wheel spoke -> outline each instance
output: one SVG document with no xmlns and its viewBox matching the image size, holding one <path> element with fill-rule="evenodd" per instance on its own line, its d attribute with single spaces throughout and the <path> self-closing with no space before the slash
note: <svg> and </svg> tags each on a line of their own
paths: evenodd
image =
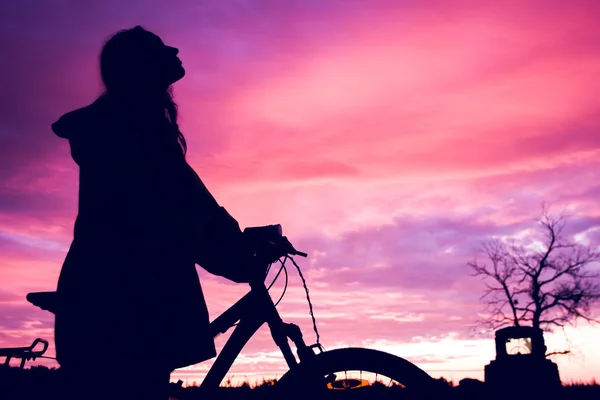
<svg viewBox="0 0 600 400">
<path fill-rule="evenodd" d="M 357 389 L 363 387 L 363 381 L 366 386 L 370 386 L 369 382 L 376 386 L 387 387 L 412 387 L 421 386 L 434 379 L 414 365 L 401 358 L 380 351 L 368 349 L 352 349 L 341 349 L 325 352 L 318 355 L 314 362 L 305 365 L 302 369 L 297 369 L 298 373 L 289 376 L 288 382 L 294 387 L 300 389 L 306 388 L 306 383 L 302 378 L 301 371 L 314 371 L 323 376 L 339 376 L 332 380 L 328 387 L 332 389 L 343 390 Z M 341 378 L 341 371 L 344 371 L 344 378 Z M 358 371 L 359 379 L 354 374 Z M 381 380 L 378 375 L 382 375 Z M 373 376 L 375 380 L 371 381 Z"/>
</svg>

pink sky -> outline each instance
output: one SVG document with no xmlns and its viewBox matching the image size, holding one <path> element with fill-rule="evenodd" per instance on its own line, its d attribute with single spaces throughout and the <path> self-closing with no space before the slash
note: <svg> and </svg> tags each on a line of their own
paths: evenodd
<svg viewBox="0 0 600 400">
<path fill-rule="evenodd" d="M 534 227 L 542 202 L 552 203 L 552 210 L 570 209 L 570 232 L 587 245 L 600 246 L 599 166 L 600 140 L 600 30 L 600 6 L 594 1 L 273 1 L 200 2 L 190 1 L 150 6 L 139 0 L 117 9 L 118 2 L 66 2 L 60 7 L 22 2 L 0 13 L 0 49 L 11 61 L 0 65 L 4 98 L 0 124 L 0 347 L 26 345 L 38 336 L 52 339 L 53 317 L 28 305 L 23 298 L 28 291 L 53 290 L 71 235 L 76 210 L 77 172 L 66 142 L 53 136 L 49 125 L 63 113 L 92 102 L 101 90 L 96 61 L 103 40 L 116 30 L 140 24 L 162 36 L 165 42 L 178 47 L 188 75 L 174 87 L 181 114 L 180 124 L 189 144 L 188 159 L 221 203 L 245 226 L 281 223 L 287 236 L 311 257 L 299 261 L 307 279 L 325 347 L 364 346 L 383 349 L 409 359 L 435 376 L 483 378 L 483 366 L 494 357 L 493 340 L 470 333 L 480 308 L 481 281 L 468 276 L 467 262 L 473 258 L 480 242 L 496 235 L 512 236 Z M 563 380 L 600 378 L 600 351 L 595 344 L 600 328 L 582 324 L 567 332 L 575 356 L 557 358 Z M 231 370 L 234 376 L 281 375 L 284 363 L 263 329 Z M 291 270 L 291 285 L 279 309 L 284 319 L 300 324 L 308 341 L 313 340 L 309 314 L 300 280 Z M 213 319 L 247 289 L 199 271 Z M 172 375 L 198 380 L 211 362 Z M 548 336 L 549 347 L 565 347 L 563 332 Z"/>
</svg>

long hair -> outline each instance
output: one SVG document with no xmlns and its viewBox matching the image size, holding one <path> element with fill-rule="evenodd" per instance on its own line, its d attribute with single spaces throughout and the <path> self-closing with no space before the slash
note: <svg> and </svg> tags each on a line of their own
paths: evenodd
<svg viewBox="0 0 600 400">
<path fill-rule="evenodd" d="M 132 28 L 118 31 L 106 41 L 100 54 L 100 71 L 105 90 L 104 96 L 111 96 L 122 97 L 133 93 L 140 88 L 136 85 L 139 80 L 137 78 L 144 73 L 144 47 L 148 32 L 139 25 Z M 164 111 L 164 115 L 172 127 L 184 155 L 187 151 L 187 143 L 177 123 L 178 115 L 177 105 L 173 99 L 173 89 L 170 85 L 165 91 L 157 94 L 156 99 Z"/>
</svg>

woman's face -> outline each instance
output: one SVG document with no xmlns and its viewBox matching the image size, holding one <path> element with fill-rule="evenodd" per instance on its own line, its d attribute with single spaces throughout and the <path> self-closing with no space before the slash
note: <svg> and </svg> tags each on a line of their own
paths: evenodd
<svg viewBox="0 0 600 400">
<path fill-rule="evenodd" d="M 162 86 L 167 87 L 181 79 L 185 74 L 185 69 L 183 68 L 181 60 L 177 56 L 179 49 L 165 45 L 158 36 L 150 32 L 145 32 L 144 35 L 142 54 L 144 66 L 148 73 L 150 79 L 158 84 Z"/>
</svg>

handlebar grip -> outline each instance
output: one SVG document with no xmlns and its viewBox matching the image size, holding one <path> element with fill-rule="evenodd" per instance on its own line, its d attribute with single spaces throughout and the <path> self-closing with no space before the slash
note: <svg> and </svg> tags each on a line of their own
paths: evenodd
<svg viewBox="0 0 600 400">
<path fill-rule="evenodd" d="M 36 338 L 32 344 L 29 349 L 29 351 L 36 354 L 36 356 L 40 356 L 44 354 L 48 348 L 50 346 L 49 345 L 48 341 L 40 338 Z M 42 343 L 43 347 L 41 350 L 38 350 L 34 352 L 34 348 L 40 343 Z"/>
<path fill-rule="evenodd" d="M 307 253 L 296 251 L 295 254 L 296 255 L 303 257 L 305 257 L 305 259 L 308 255 Z"/>
</svg>

